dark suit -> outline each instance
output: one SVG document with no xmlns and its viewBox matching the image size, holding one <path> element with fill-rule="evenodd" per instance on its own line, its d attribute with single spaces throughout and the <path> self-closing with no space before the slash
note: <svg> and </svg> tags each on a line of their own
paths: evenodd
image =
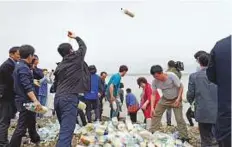
<svg viewBox="0 0 232 147">
<path fill-rule="evenodd" d="M 216 137 L 219 142 L 219 145 L 222 147 L 226 146 L 231 147 L 231 36 L 228 37 L 223 39 L 217 42 L 210 54 L 211 56 L 210 62 L 208 67 L 207 72 L 208 79 L 217 85 L 218 85 L 218 115 L 216 123 Z"/>
<path fill-rule="evenodd" d="M 12 59 L 8 58 L 0 67 L 0 85 L 4 86 L 2 98 L 1 96 L 0 100 L 0 145 L 1 147 L 7 145 L 8 143 L 8 130 L 10 123 L 11 118 L 15 116 L 16 111 L 14 103 L 13 81 L 13 79 L 12 74 L 15 67 L 15 63 Z"/>
<path fill-rule="evenodd" d="M 216 122 L 217 114 L 217 86 L 209 81 L 206 75 L 206 68 L 204 68 L 199 71 L 191 74 L 189 78 L 189 80 L 187 96 L 188 101 L 189 101 L 191 105 L 194 100 L 195 102 L 195 118 L 196 120 L 199 124 L 199 128 L 201 139 L 201 146 L 204 147 L 208 147 L 208 146 L 212 147 L 216 145 L 215 135 L 213 133 L 214 126 Z"/>
</svg>

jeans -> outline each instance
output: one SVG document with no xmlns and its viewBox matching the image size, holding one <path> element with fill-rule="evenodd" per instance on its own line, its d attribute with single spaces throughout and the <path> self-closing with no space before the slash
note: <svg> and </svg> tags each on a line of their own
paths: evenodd
<svg viewBox="0 0 232 147">
<path fill-rule="evenodd" d="M 91 111 L 94 110 L 95 114 L 95 120 L 93 121 L 96 121 L 100 118 L 99 109 L 100 111 L 99 106 L 98 100 L 99 101 L 98 99 L 94 100 L 86 100 L 86 105 L 87 105 L 86 109 L 86 113 L 87 117 L 89 123 L 92 123 L 92 116 Z"/>
<path fill-rule="evenodd" d="M 78 96 L 73 94 L 69 94 L 71 95 L 59 96 L 55 95 L 54 105 L 59 123 L 60 123 L 60 128 L 59 137 L 57 142 L 56 147 L 71 147 L 72 140 L 73 136 L 74 129 L 75 129 L 77 114 L 77 107 L 79 100 L 78 101 Z"/>
<path fill-rule="evenodd" d="M 10 125 L 10 121 L 14 114 L 13 109 L 12 102 L 7 102 L 3 101 L 1 102 L 0 103 L 0 147 L 4 147 L 4 146 L 8 145 L 9 141 L 8 140 L 8 129 Z"/>
<path fill-rule="evenodd" d="M 113 105 L 111 103 L 110 106 L 111 110 L 110 111 L 110 118 L 117 117 L 119 119 L 120 103 L 116 100 L 116 104 L 117 106 L 116 110 L 113 109 Z"/>
<path fill-rule="evenodd" d="M 45 106 L 47 101 L 47 96 L 39 96 L 39 100 L 41 104 L 41 105 Z"/>
<path fill-rule="evenodd" d="M 19 113 L 19 117 L 18 121 L 17 126 L 14 132 L 10 142 L 9 147 L 20 147 L 22 139 L 22 138 L 25 134 L 27 129 L 32 142 L 35 143 L 41 142 L 40 141 L 40 137 L 37 132 L 36 129 L 36 113 L 32 112 L 28 110 L 24 110 Z"/>
</svg>

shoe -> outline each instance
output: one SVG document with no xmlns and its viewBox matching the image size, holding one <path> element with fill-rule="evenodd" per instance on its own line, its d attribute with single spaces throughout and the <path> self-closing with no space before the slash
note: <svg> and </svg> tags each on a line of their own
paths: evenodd
<svg viewBox="0 0 232 147">
<path fill-rule="evenodd" d="M 181 143 L 188 142 L 189 144 L 190 139 L 191 138 L 178 138 L 183 142 Z"/>
<path fill-rule="evenodd" d="M 171 123 L 167 123 L 167 126 L 172 126 Z"/>
</svg>

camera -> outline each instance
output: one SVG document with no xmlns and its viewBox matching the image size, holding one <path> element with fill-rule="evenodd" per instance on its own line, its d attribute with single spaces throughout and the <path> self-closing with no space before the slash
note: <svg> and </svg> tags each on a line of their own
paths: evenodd
<svg viewBox="0 0 232 147">
<path fill-rule="evenodd" d="M 176 61 L 175 64 L 175 68 L 180 71 L 184 71 L 184 66 L 183 62 L 179 61 Z"/>
</svg>

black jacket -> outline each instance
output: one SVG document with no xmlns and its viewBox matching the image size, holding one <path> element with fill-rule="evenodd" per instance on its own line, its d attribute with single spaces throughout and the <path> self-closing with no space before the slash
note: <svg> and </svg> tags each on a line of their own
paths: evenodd
<svg viewBox="0 0 232 147">
<path fill-rule="evenodd" d="M 13 101 L 14 99 L 13 83 L 13 79 L 12 74 L 14 70 L 15 66 L 15 62 L 11 59 L 10 58 L 6 60 L 0 67 L 0 85 L 5 88 L 3 90 L 3 95 L 1 99 L 0 97 L 0 101 Z"/>
<path fill-rule="evenodd" d="M 77 37 L 75 39 L 79 45 L 79 49 L 68 55 L 64 57 L 62 61 L 57 67 L 54 74 L 55 78 L 54 85 L 56 93 L 56 96 L 71 94 L 75 94 L 88 92 L 90 89 L 90 74 L 88 68 L 88 66 L 84 60 L 87 48 L 85 44 L 81 38 Z"/>
<path fill-rule="evenodd" d="M 231 36 L 228 37 L 223 39 L 217 42 L 210 54 L 211 56 L 210 62 L 207 71 L 207 75 L 209 80 L 214 83 L 218 86 L 218 112 L 216 126 L 216 139 L 221 140 L 231 135 Z"/>
</svg>

